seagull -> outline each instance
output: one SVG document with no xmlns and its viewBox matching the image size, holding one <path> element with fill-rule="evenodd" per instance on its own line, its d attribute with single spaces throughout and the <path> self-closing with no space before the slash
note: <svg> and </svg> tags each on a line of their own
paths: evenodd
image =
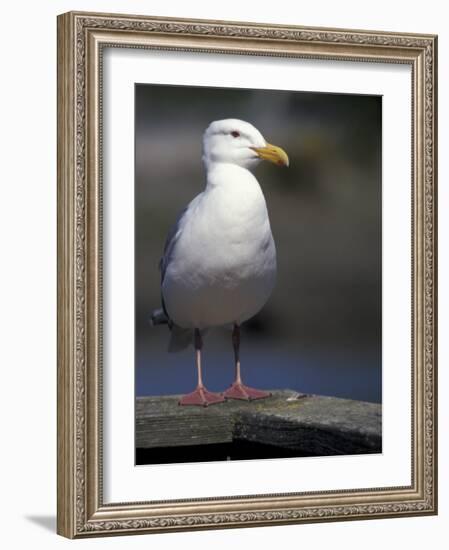
<svg viewBox="0 0 449 550">
<path fill-rule="evenodd" d="M 167 323 L 171 331 L 168 351 L 178 351 L 190 345 L 193 341 L 197 374 L 197 385 L 194 391 L 182 397 L 178 404 L 206 406 L 230 399 L 254 400 L 271 396 L 270 392 L 248 387 L 242 381 L 240 359 L 240 325 L 260 311 L 267 301 L 275 285 L 276 273 L 276 251 L 263 191 L 252 171 L 262 159 L 281 166 L 289 166 L 289 158 L 284 150 L 267 142 L 259 131 L 250 123 L 236 119 L 225 119 L 212 122 L 205 131 L 203 138 L 203 161 L 206 172 L 206 185 L 204 190 L 191 201 L 181 213 L 168 234 L 160 263 L 162 308 L 152 313 L 152 324 Z M 201 354 L 205 331 L 218 326 L 232 326 L 232 340 L 235 364 L 235 380 L 224 393 L 213 393 L 205 387 L 202 375 Z"/>
</svg>

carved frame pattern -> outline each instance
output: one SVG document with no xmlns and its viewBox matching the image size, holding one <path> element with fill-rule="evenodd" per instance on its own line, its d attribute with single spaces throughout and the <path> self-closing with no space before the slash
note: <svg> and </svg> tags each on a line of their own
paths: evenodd
<svg viewBox="0 0 449 550">
<path fill-rule="evenodd" d="M 231 22 L 180 20 L 134 16 L 69 12 L 58 17 L 58 533 L 71 538 L 99 535 L 261 525 L 432 514 L 437 513 L 436 414 L 436 62 L 437 40 L 435 36 L 281 26 Z M 132 47 L 258 55 L 310 57 L 327 59 L 410 64 L 412 68 L 413 180 L 413 244 L 412 259 L 413 295 L 412 482 L 410 487 L 382 488 L 279 495 L 254 495 L 159 502 L 102 504 L 101 323 L 101 53 L 104 45 L 116 47 Z"/>
</svg>

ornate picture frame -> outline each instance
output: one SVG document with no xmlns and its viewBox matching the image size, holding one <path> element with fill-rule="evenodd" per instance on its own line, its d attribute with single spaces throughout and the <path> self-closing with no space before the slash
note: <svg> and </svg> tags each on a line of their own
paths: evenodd
<svg viewBox="0 0 449 550">
<path fill-rule="evenodd" d="M 58 533 L 69 538 L 204 529 L 209 529 L 357 519 L 428 515 L 437 513 L 437 228 L 436 222 L 437 178 L 437 36 L 429 35 L 314 28 L 246 23 L 71 12 L 58 16 L 58 461 Z M 102 202 L 103 196 L 102 116 L 102 58 L 105 48 L 121 48 L 229 54 L 337 61 L 401 64 L 411 67 L 411 175 L 411 229 L 412 347 L 410 357 L 411 375 L 411 447 L 410 452 L 411 484 L 403 486 L 284 493 L 237 496 L 228 495 L 203 498 L 154 500 L 150 490 L 146 502 L 104 502 L 103 491 L 103 328 Z"/>
</svg>

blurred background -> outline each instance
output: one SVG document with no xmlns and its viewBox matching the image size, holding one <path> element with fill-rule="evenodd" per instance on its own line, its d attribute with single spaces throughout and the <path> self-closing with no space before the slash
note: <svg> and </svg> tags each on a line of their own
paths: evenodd
<svg viewBox="0 0 449 550">
<path fill-rule="evenodd" d="M 255 172 L 265 195 L 277 250 L 278 272 L 276 288 L 263 310 L 242 327 L 241 359 L 243 380 L 249 385 L 265 389 L 277 388 L 377 402 L 381 402 L 381 97 L 265 90 L 228 89 L 137 84 L 135 90 L 136 135 L 135 212 L 135 375 L 137 396 L 188 393 L 196 386 L 196 372 L 192 348 L 176 354 L 167 354 L 168 330 L 166 326 L 151 327 L 149 321 L 153 309 L 160 307 L 160 276 L 158 265 L 168 230 L 184 206 L 205 187 L 205 174 L 201 161 L 202 134 L 212 120 L 238 117 L 255 125 L 268 141 L 284 148 L 290 157 L 290 167 L 284 169 L 262 162 Z M 234 378 L 233 354 L 230 330 L 214 329 L 205 338 L 203 358 L 205 384 L 211 391 L 224 391 Z"/>
</svg>

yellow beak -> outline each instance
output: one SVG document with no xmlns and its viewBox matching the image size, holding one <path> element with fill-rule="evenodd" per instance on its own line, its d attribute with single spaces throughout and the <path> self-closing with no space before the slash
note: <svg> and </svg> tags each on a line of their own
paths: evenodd
<svg viewBox="0 0 449 550">
<path fill-rule="evenodd" d="M 289 159 L 285 151 L 281 148 L 275 145 L 267 143 L 265 147 L 251 147 L 258 155 L 262 159 L 271 162 L 280 166 L 289 166 Z"/>
</svg>

